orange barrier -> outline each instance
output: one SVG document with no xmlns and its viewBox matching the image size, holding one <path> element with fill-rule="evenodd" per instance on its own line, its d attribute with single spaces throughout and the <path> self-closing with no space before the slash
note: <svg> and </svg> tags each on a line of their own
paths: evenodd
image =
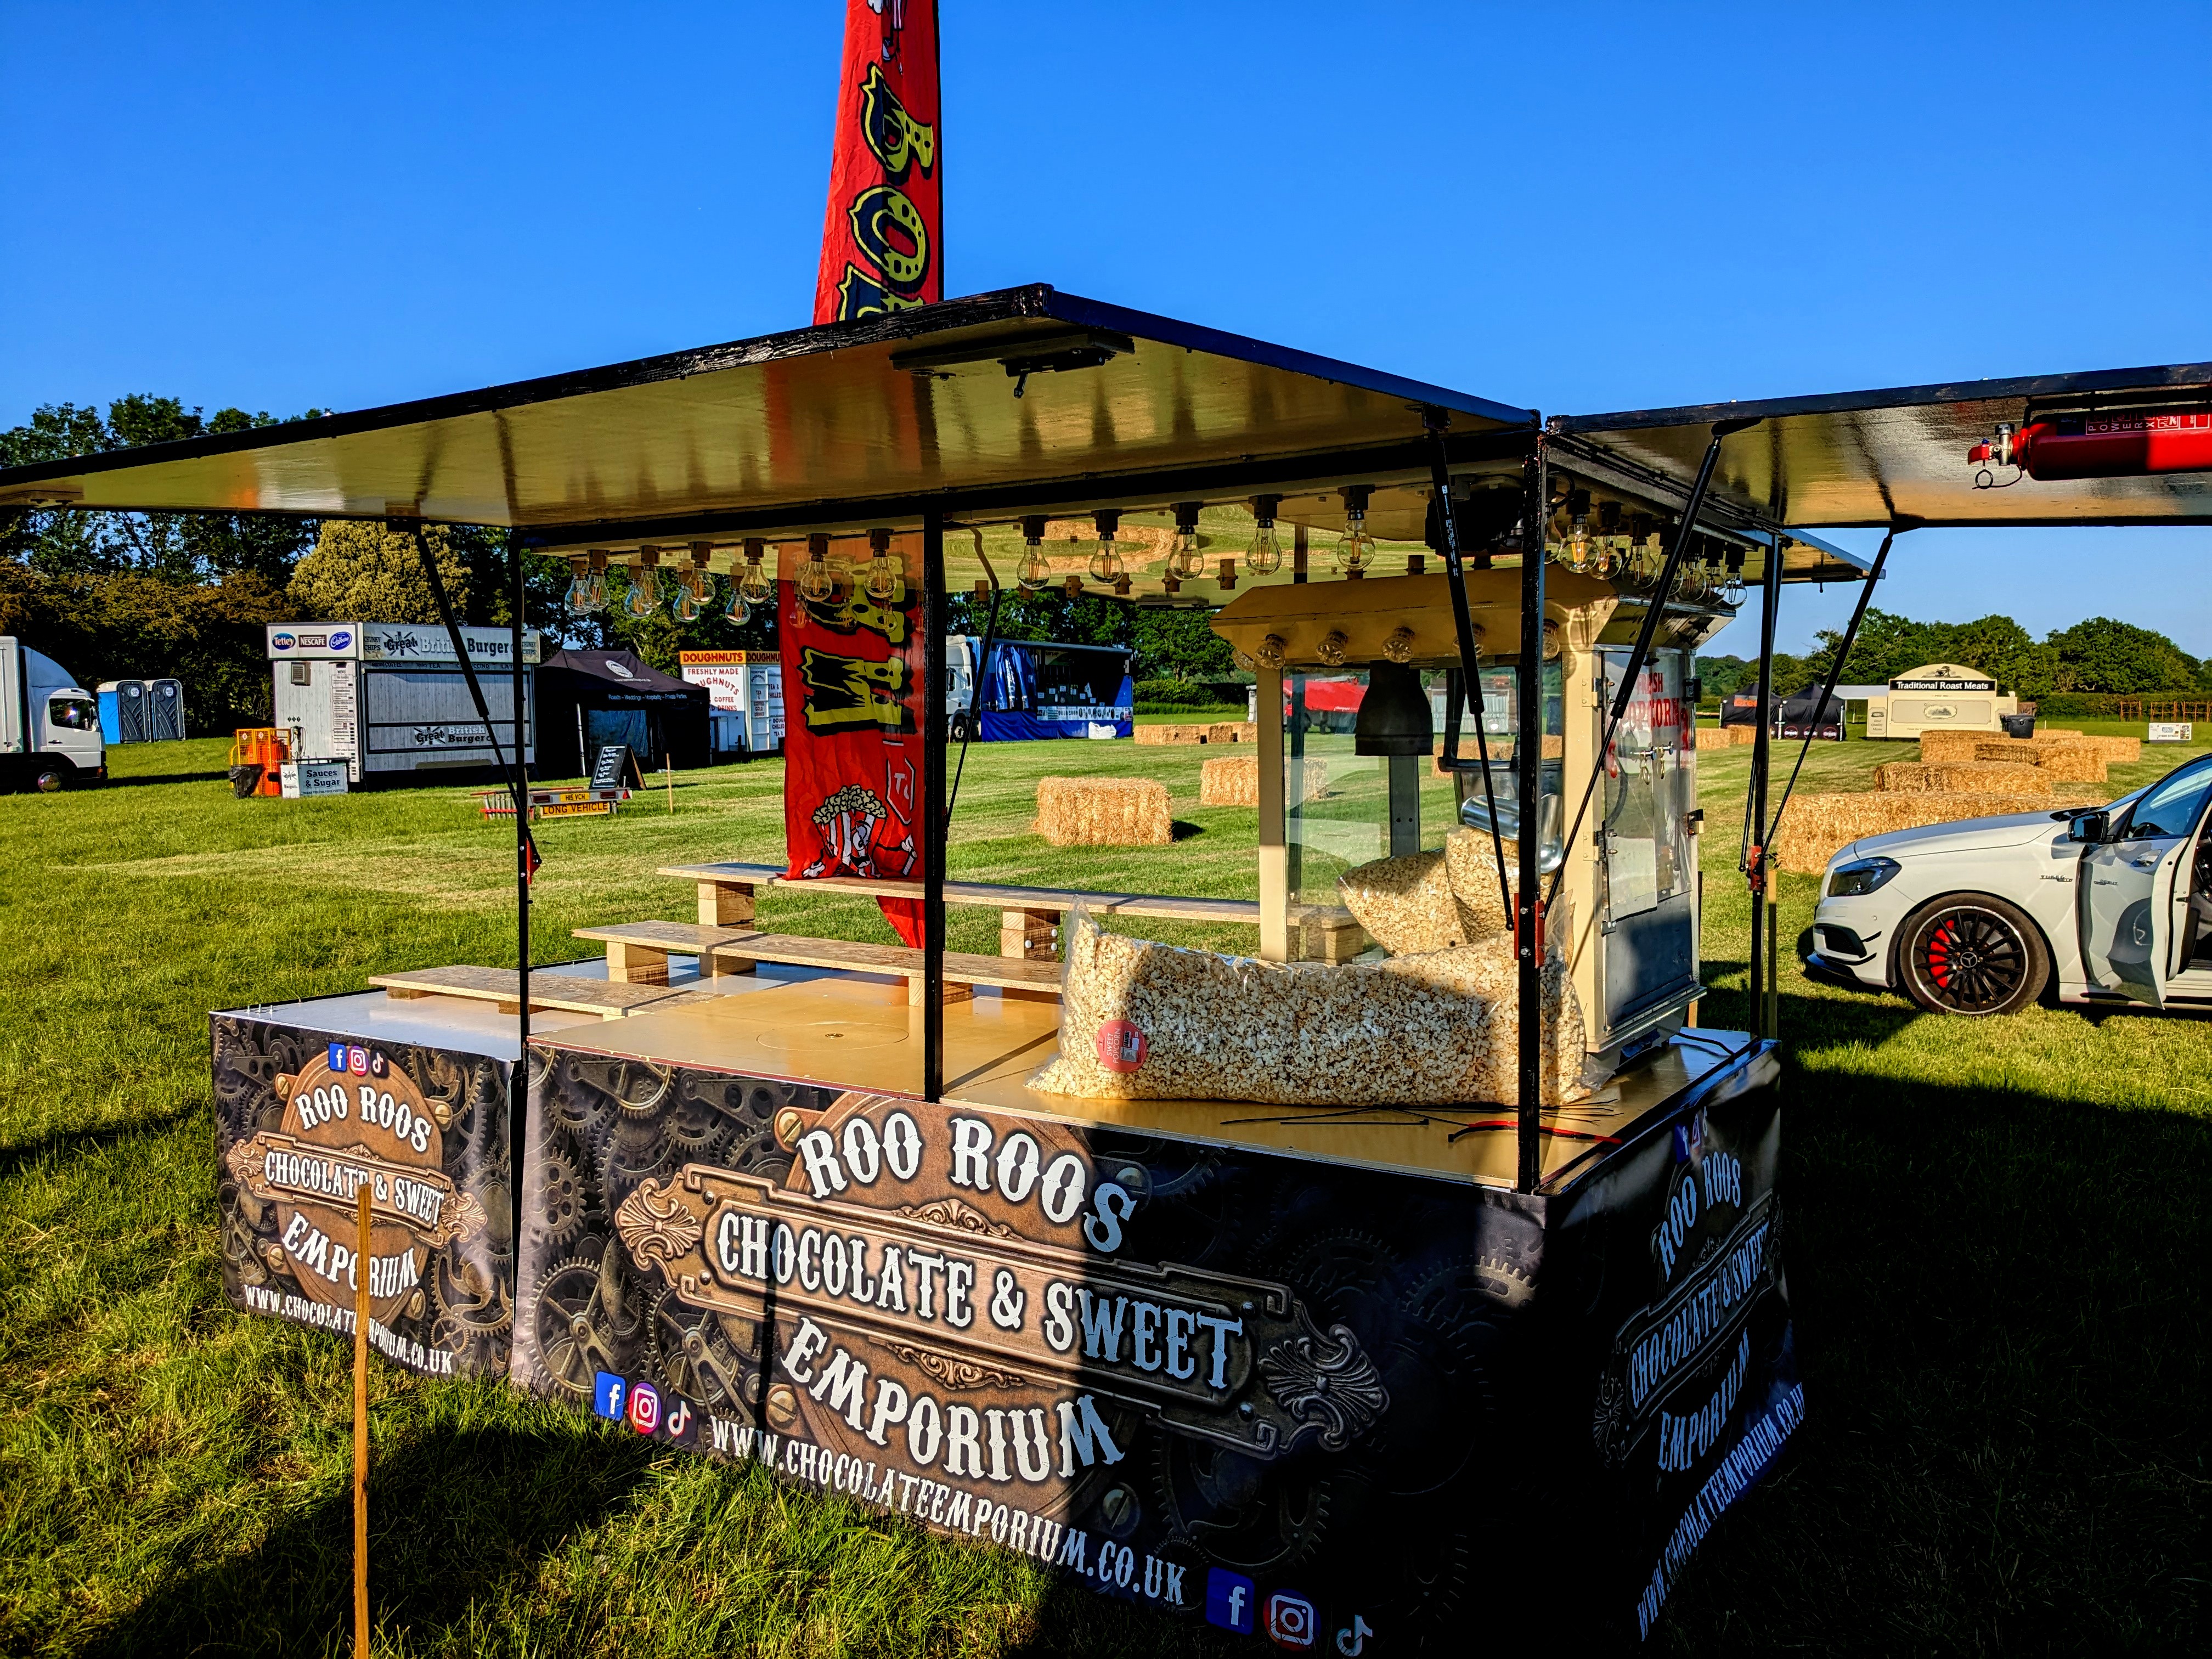
<svg viewBox="0 0 2212 1659">
<path fill-rule="evenodd" d="M 281 795 L 282 783 L 280 769 L 289 758 L 288 734 L 282 728 L 244 728 L 234 731 L 229 764 L 234 769 L 252 766 L 261 767 L 261 776 L 250 793 L 270 796 Z"/>
</svg>

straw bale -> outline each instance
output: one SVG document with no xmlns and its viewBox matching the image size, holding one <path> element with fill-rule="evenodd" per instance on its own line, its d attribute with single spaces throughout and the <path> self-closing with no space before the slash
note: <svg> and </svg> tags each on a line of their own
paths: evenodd
<svg viewBox="0 0 2212 1659">
<path fill-rule="evenodd" d="M 2101 805 L 2104 793 L 2057 787 L 2047 794 L 1995 795 L 1945 792 L 1802 794 L 1792 796 L 1773 852 L 1776 861 L 1784 870 L 1817 874 L 1839 849 L 1863 837 L 1930 824 L 1986 817 L 2053 811 L 2063 806 Z"/>
<path fill-rule="evenodd" d="M 1696 732 L 1696 747 L 1698 751 L 1729 749 L 1736 745 L 1731 734 L 1733 728 L 1721 727 L 1698 727 Z"/>
<path fill-rule="evenodd" d="M 2037 769 L 2046 777 L 2057 781 L 2102 783 L 2108 779 L 2108 757 L 2096 749 L 2077 742 L 2039 746 L 2042 749 Z"/>
<path fill-rule="evenodd" d="M 1255 756 L 1225 756 L 1201 762 L 1200 805 L 1257 806 L 1260 763 Z M 1303 763 L 1305 790 L 1300 799 L 1312 802 L 1328 794 L 1328 764 L 1323 759 L 1308 758 Z"/>
<path fill-rule="evenodd" d="M 1979 747 L 1991 740 L 1984 732 L 1965 731 L 1924 732 L 1919 740 L 1920 757 L 1923 763 L 1936 764 L 1973 762 L 1983 757 L 1977 752 Z M 2022 740 L 2022 749 L 2032 749 L 2033 745 Z"/>
<path fill-rule="evenodd" d="M 1133 735 L 1138 744 L 1170 745 L 1199 743 L 1204 728 L 1197 726 L 1180 724 L 1154 724 L 1137 723 L 1133 727 Z"/>
<path fill-rule="evenodd" d="M 2048 794 L 2053 777 L 2039 766 L 2004 763 L 1936 763 L 1896 762 L 1879 765 L 1875 773 L 1876 791 L 1889 793 L 1951 793 L 1994 794 Z"/>
<path fill-rule="evenodd" d="M 1030 1081 L 1041 1092 L 1092 1098 L 1235 1100 L 1291 1106 L 1510 1104 L 1517 1100 L 1516 969 L 1510 942 L 1503 939 L 1370 964 L 1267 963 L 1105 934 L 1080 908 L 1070 918 L 1059 1054 Z M 1585 1039 L 1583 1017 L 1562 958 L 1555 952 L 1542 974 L 1546 1102 L 1578 1099 Z"/>
<path fill-rule="evenodd" d="M 1256 742 L 1257 729 L 1256 722 L 1238 720 L 1211 723 L 1206 726 L 1203 741 L 1213 744 Z"/>
<path fill-rule="evenodd" d="M 1172 823 L 1166 786 L 1146 779 L 1048 777 L 1039 780 L 1037 831 L 1054 845 L 1166 845 L 1172 842 Z"/>
<path fill-rule="evenodd" d="M 2109 762 L 2129 763 L 2140 761 L 2142 740 L 2135 737 L 2067 734 L 2061 738 L 2061 747 L 2086 747 L 2093 750 Z"/>
<path fill-rule="evenodd" d="M 2079 729 L 2048 727 L 2038 726 L 2033 732 L 2031 740 L 2041 742 L 2066 738 L 2079 738 L 2086 734 Z"/>
</svg>

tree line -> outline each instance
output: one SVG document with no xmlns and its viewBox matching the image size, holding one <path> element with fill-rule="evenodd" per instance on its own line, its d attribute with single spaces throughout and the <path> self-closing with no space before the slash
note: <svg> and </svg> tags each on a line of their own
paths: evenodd
<svg viewBox="0 0 2212 1659">
<path fill-rule="evenodd" d="M 2091 617 L 2036 640 L 2016 620 L 1996 614 L 1963 623 L 1923 621 L 1869 607 L 1838 681 L 1844 684 L 1881 684 L 1916 666 L 1943 661 L 1976 668 L 1996 681 L 2001 690 L 2027 700 L 2075 694 L 2136 694 L 2212 692 L 2212 658 L 2200 662 L 2161 633 L 2109 617 Z M 1782 696 L 1814 689 L 1825 680 L 1843 642 L 1841 629 L 1818 631 L 1815 650 L 1802 656 L 1776 653 L 1773 682 Z M 1757 661 L 1730 655 L 1698 657 L 1698 675 L 1707 696 L 1725 696 L 1755 684 Z"/>
</svg>

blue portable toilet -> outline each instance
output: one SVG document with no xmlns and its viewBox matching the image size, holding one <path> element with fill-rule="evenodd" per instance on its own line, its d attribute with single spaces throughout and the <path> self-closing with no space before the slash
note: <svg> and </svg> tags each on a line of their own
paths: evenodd
<svg viewBox="0 0 2212 1659">
<path fill-rule="evenodd" d="M 102 682 L 96 690 L 99 714 L 104 740 L 112 745 L 149 741 L 148 690 L 144 682 L 136 679 Z"/>
</svg>

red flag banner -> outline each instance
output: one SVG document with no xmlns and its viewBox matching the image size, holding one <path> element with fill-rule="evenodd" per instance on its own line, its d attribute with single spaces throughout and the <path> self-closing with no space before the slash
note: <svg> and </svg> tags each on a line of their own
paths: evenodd
<svg viewBox="0 0 2212 1659">
<path fill-rule="evenodd" d="M 919 538 L 894 538 L 889 556 L 901 573 L 889 599 L 871 598 L 863 585 L 867 549 L 844 559 L 836 592 L 823 602 L 806 600 L 797 580 L 799 562 L 810 556 L 803 544 L 782 549 L 778 620 L 786 712 L 784 800 L 790 878 L 854 875 L 921 881 L 922 840 L 929 831 L 922 810 L 922 606 L 913 574 L 919 570 Z M 909 946 L 921 942 L 921 906 L 918 900 L 881 899 L 884 916 Z"/>
<path fill-rule="evenodd" d="M 939 87 L 935 0 L 848 0 L 832 166 L 814 308 L 816 324 L 856 319 L 943 299 L 941 159 L 939 150 Z"/>
</svg>

